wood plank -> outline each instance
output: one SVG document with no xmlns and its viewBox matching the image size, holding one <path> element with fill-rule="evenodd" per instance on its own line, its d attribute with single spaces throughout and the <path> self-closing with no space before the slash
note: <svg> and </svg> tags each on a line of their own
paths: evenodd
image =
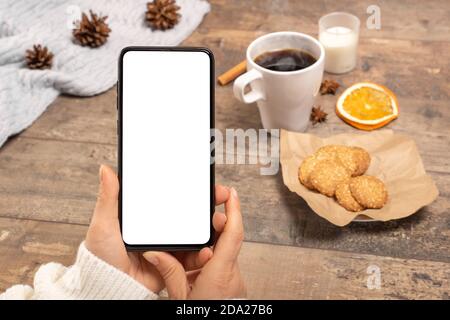
<svg viewBox="0 0 450 320">
<path fill-rule="evenodd" d="M 94 142 L 114 146 L 117 142 L 115 116 L 108 111 L 102 113 L 108 104 L 103 101 L 114 100 L 113 89 L 97 98 L 103 98 L 74 99 L 63 97 L 59 98 L 42 116 L 32 127 L 22 133 L 20 137 L 29 137 L 43 139 L 50 139 L 86 142 Z M 450 127 L 446 124 L 450 122 L 450 111 L 447 102 L 428 100 L 419 101 L 406 98 L 400 98 L 400 117 L 387 127 L 408 135 L 415 139 L 424 158 L 426 168 L 430 170 L 443 171 L 448 171 L 449 163 L 448 137 L 450 136 Z M 246 105 L 236 101 L 232 96 L 231 87 L 227 87 L 217 93 L 218 100 L 216 114 L 216 125 L 223 133 L 226 128 L 241 128 L 245 130 L 252 128 L 258 129 L 262 128 L 257 108 L 253 105 Z M 325 136 L 346 132 L 363 133 L 347 125 L 334 114 L 335 96 L 328 95 L 319 97 L 316 104 L 321 106 L 329 114 L 327 123 L 308 128 L 308 133 Z M 85 101 L 89 106 L 84 108 L 79 101 Z"/>
<path fill-rule="evenodd" d="M 444 0 L 422 2 L 415 0 L 377 2 L 382 11 L 382 29 L 378 31 L 364 29 L 365 9 L 374 1 L 276 1 L 264 0 L 259 2 L 214 0 L 212 11 L 193 35 L 185 41 L 186 45 L 207 45 L 215 52 L 218 74 L 242 60 L 247 46 L 254 38 L 267 32 L 292 29 L 316 35 L 318 18 L 329 11 L 350 10 L 362 19 L 358 68 L 348 75 L 324 77 L 336 79 L 345 87 L 362 80 L 369 80 L 387 85 L 399 96 L 401 117 L 388 127 L 409 135 L 417 141 L 426 168 L 436 181 L 441 194 L 437 201 L 410 218 L 386 223 L 352 224 L 345 228 L 335 227 L 315 215 L 302 200 L 282 186 L 281 176 L 259 176 L 259 165 L 217 166 L 217 182 L 237 187 L 242 200 L 247 240 L 324 249 L 317 250 L 249 243 L 245 244 L 241 262 L 249 284 L 251 297 L 273 298 L 449 298 L 448 264 L 411 260 L 411 258 L 450 262 L 450 217 L 450 148 L 450 110 L 447 105 L 450 95 L 450 24 L 450 3 Z M 0 149 L 0 216 L 88 224 L 95 203 L 98 165 L 102 163 L 116 164 L 115 92 L 114 88 L 103 94 L 92 98 L 60 97 L 32 127 Z M 18 282 L 29 281 L 39 264 L 53 259 L 69 264 L 86 227 L 81 225 L 70 226 L 26 220 L 20 222 L 0 217 L 0 250 L 5 250 L 8 259 L 1 260 L 0 289 Z M 244 105 L 234 100 L 231 85 L 217 88 L 217 128 L 261 128 L 256 107 Z M 323 136 L 344 132 L 359 132 L 342 123 L 333 112 L 336 97 L 324 96 L 317 101 L 330 115 L 326 124 L 310 128 L 309 132 Z M 368 261 L 375 261 L 384 274 L 382 291 L 364 289 Z M 385 255 L 409 260 L 393 259 L 363 255 L 358 253 Z M 10 241 L 4 248 L 3 241 Z"/>
<path fill-rule="evenodd" d="M 432 173 L 442 195 L 435 202 L 410 218 L 386 223 L 353 224 L 344 228 L 336 227 L 315 215 L 301 198 L 291 192 L 283 185 L 281 174 L 273 176 L 260 176 L 260 165 L 218 165 L 216 172 L 217 183 L 233 186 L 240 192 L 246 229 L 246 240 L 262 242 L 331 249 L 406 258 L 431 259 L 450 262 L 450 218 L 447 214 L 450 207 L 449 191 L 450 184 L 448 171 Z M 88 224 L 95 204 L 98 180 L 97 176 L 99 164 L 103 162 L 115 164 L 115 146 L 33 139 L 18 137 L 0 151 L 0 216 L 6 217 L 83 224 Z M 446 169 L 437 164 L 436 168 Z M 438 159 L 438 149 L 435 154 Z"/>
<path fill-rule="evenodd" d="M 396 257 L 409 258 L 429 259 L 450 262 L 450 244 L 448 240 L 450 233 L 450 219 L 448 215 L 450 204 L 447 191 L 450 186 L 447 175 L 437 174 L 433 176 L 442 194 L 437 200 L 414 215 L 405 219 L 386 222 L 359 223 L 355 222 L 345 227 L 338 227 L 319 217 L 307 206 L 306 202 L 295 194 L 290 192 L 283 184 L 281 175 L 273 176 L 260 176 L 258 166 L 242 165 L 236 166 L 224 165 L 217 169 L 217 180 L 224 184 L 233 186 L 238 190 L 241 200 L 247 240 L 278 244 L 294 245 L 303 247 L 331 249 Z"/>
<path fill-rule="evenodd" d="M 249 298 L 262 299 L 449 299 L 450 281 L 449 264 L 425 261 L 395 259 L 369 255 L 350 254 L 342 252 L 252 243 L 245 243 L 240 258 L 241 267 L 249 289 Z M 374 289 L 368 281 L 371 274 L 370 268 L 379 268 L 381 277 L 381 289 Z"/>
<path fill-rule="evenodd" d="M 401 40 L 367 39 L 361 42 L 359 64 L 356 70 L 347 75 L 333 76 L 326 74 L 324 78 L 333 78 L 340 82 L 344 88 L 356 82 L 367 80 L 387 85 L 395 92 L 399 99 L 401 114 L 399 119 L 389 127 L 420 136 L 419 130 L 426 131 L 439 132 L 443 135 L 448 135 L 449 129 L 447 125 L 450 115 L 448 104 L 450 97 L 450 43 Z M 116 98 L 115 87 L 103 94 L 92 98 L 59 97 L 49 108 L 22 136 L 112 144 L 116 144 Z M 226 30 L 213 30 L 205 35 L 196 33 L 186 42 L 191 45 L 200 43 L 210 46 L 216 55 L 218 74 L 242 59 L 246 45 L 255 37 L 255 32 Z M 257 110 L 254 106 L 241 104 L 234 97 L 230 86 L 216 88 L 216 122 L 218 128 L 261 128 Z M 337 96 L 328 96 L 317 101 L 332 114 Z M 341 121 L 336 119 L 336 130 L 351 129 Z"/>
<path fill-rule="evenodd" d="M 450 85 L 447 80 L 450 74 L 450 61 L 449 56 L 450 42 L 435 42 L 415 40 L 408 40 L 377 38 L 366 38 L 360 40 L 358 50 L 358 60 L 356 69 L 347 74 L 336 76 L 346 87 L 356 82 L 365 81 L 370 81 L 387 85 L 400 97 L 428 100 L 444 100 L 450 98 Z M 245 50 L 252 40 L 265 33 L 257 31 L 240 31 L 224 29 L 214 29 L 205 34 L 194 33 L 185 43 L 190 44 L 201 44 L 210 47 L 215 55 L 218 75 L 245 59 Z M 316 32 L 311 35 L 316 36 Z"/>
<path fill-rule="evenodd" d="M 425 101 L 417 101 L 409 99 L 400 99 L 401 112 L 400 118 L 392 123 L 387 127 L 408 135 L 415 140 L 424 159 L 425 167 L 429 170 L 448 172 L 450 155 L 447 147 L 450 127 L 445 124 L 450 123 L 450 110 L 445 102 Z M 98 136 L 99 143 L 115 146 L 116 141 L 116 133 L 115 123 L 109 115 L 91 117 L 88 110 L 82 112 L 77 103 L 71 104 L 65 97 L 57 102 L 28 130 L 23 133 L 20 137 L 30 137 L 42 139 L 60 139 L 72 141 L 89 141 Z M 229 92 L 218 94 L 222 102 L 216 110 L 217 128 L 224 133 L 226 128 L 262 129 L 258 112 L 254 105 L 249 106 L 238 102 L 233 102 Z M 308 128 L 309 133 L 324 136 L 347 132 L 362 133 L 362 132 L 352 128 L 339 119 L 334 112 L 335 96 L 323 96 L 318 99 L 317 104 L 322 106 L 329 114 L 327 123 Z M 110 123 L 103 126 L 95 126 L 96 122 Z M 96 110 L 92 110 L 92 114 L 96 114 Z"/>
<path fill-rule="evenodd" d="M 0 250 L 2 258 L 0 260 L 0 292 L 15 284 L 25 284 L 32 285 L 34 274 L 41 265 L 53 261 L 63 263 L 67 265 L 73 263 L 76 253 L 78 245 L 85 235 L 86 230 L 86 226 L 81 226 L 65 224 L 46 223 L 28 220 L 20 220 L 0 218 Z"/>
<path fill-rule="evenodd" d="M 5 145 L 0 151 L 0 216 L 16 217 L 87 224 L 90 219 L 95 202 L 98 185 L 98 170 L 101 162 L 115 166 L 116 162 L 116 146 L 82 143 L 72 143 L 16 137 Z"/>
<path fill-rule="evenodd" d="M 390 1 L 384 0 L 377 1 L 365 0 L 358 1 L 350 0 L 339 1 L 327 0 L 310 1 L 302 0 L 279 1 L 263 0 L 257 2 L 233 0 L 211 0 L 212 9 L 198 30 L 199 34 L 209 32 L 211 28 L 227 26 L 240 31 L 253 30 L 264 32 L 291 30 L 312 34 L 317 32 L 319 18 L 328 13 L 339 11 L 349 12 L 359 17 L 361 21 L 361 38 L 374 37 L 435 41 L 449 41 L 450 27 L 447 23 L 450 19 L 450 6 L 447 0 L 422 1 L 416 0 Z M 370 30 L 366 28 L 366 21 L 369 16 L 366 12 L 369 5 L 379 5 L 381 12 L 381 30 Z"/>
<path fill-rule="evenodd" d="M 83 98 L 71 96 L 60 96 L 54 103 L 53 102 L 43 114 L 32 126 L 21 133 L 21 137 L 31 137 L 43 139 L 64 140 L 99 143 L 106 144 L 117 144 L 116 121 L 117 114 L 116 105 L 116 87 L 115 87 L 100 95 L 87 98 Z"/>
<path fill-rule="evenodd" d="M 406 260 L 325 250 L 310 249 L 245 242 L 239 260 L 242 272 L 248 287 L 249 298 L 260 299 L 448 299 L 450 290 L 450 265 L 446 263 L 415 260 Z M 0 292 L 15 284 L 31 284 L 34 274 L 41 264 L 53 261 L 68 265 L 72 264 L 79 243 L 84 237 L 87 227 L 62 224 L 0 218 L 0 255 L 4 258 L 0 259 Z M 381 272 L 381 287 L 377 289 L 368 289 L 367 284 L 368 274 L 366 269 L 370 266 L 378 267 Z"/>
</svg>

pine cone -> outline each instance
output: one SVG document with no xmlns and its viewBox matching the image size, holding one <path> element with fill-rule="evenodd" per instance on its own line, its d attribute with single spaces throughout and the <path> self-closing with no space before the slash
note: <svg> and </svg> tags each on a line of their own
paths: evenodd
<svg viewBox="0 0 450 320">
<path fill-rule="evenodd" d="M 50 69 L 52 65 L 53 55 L 48 49 L 47 47 L 43 47 L 39 44 L 40 45 L 33 45 L 33 49 L 27 50 L 26 51 L 26 62 L 29 69 Z"/>
<path fill-rule="evenodd" d="M 146 19 L 148 23 L 153 29 L 157 29 L 164 30 L 173 28 L 179 21 L 179 19 L 181 16 L 178 12 L 180 8 L 176 3 L 175 0 L 155 0 L 152 2 L 147 3 Z"/>
<path fill-rule="evenodd" d="M 111 30 L 105 20 L 109 17 L 105 16 L 101 17 L 94 13 L 90 9 L 90 20 L 88 16 L 83 12 L 81 21 L 75 22 L 75 29 L 73 29 L 73 35 L 76 40 L 76 42 L 82 46 L 88 46 L 92 48 L 98 47 L 102 45 L 106 42 L 108 37 Z"/>
</svg>

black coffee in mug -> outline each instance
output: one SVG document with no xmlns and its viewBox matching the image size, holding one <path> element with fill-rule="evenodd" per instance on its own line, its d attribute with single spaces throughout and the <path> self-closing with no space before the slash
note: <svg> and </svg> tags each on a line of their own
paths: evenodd
<svg viewBox="0 0 450 320">
<path fill-rule="evenodd" d="M 254 59 L 255 63 L 264 68 L 275 71 L 287 72 L 292 71 L 300 70 L 309 67 L 317 61 L 311 54 L 305 51 L 297 49 L 282 49 L 280 50 L 272 51 L 268 51 L 263 53 L 259 55 Z"/>
</svg>

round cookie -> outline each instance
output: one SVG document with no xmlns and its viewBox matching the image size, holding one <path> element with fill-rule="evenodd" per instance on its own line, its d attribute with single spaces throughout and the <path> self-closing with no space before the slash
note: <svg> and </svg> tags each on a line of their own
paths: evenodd
<svg viewBox="0 0 450 320">
<path fill-rule="evenodd" d="M 315 157 L 314 155 L 311 155 L 306 158 L 305 159 L 301 164 L 298 171 L 298 176 L 299 180 L 303 185 L 309 189 L 314 189 L 313 185 L 309 182 L 309 178 L 314 168 L 318 161 Z"/>
<path fill-rule="evenodd" d="M 350 189 L 348 181 L 337 185 L 335 193 L 335 196 L 338 203 L 343 207 L 349 211 L 358 212 L 364 210 L 364 207 L 359 204 L 352 195 Z"/>
<path fill-rule="evenodd" d="M 343 152 L 346 148 L 345 146 L 339 145 L 326 145 L 324 146 L 319 148 L 315 153 L 316 158 L 320 160 L 332 160 L 336 159 L 338 151 Z"/>
<path fill-rule="evenodd" d="M 358 160 L 356 155 L 350 147 L 346 147 L 348 148 L 336 150 L 336 154 L 337 158 L 348 170 L 351 174 L 353 176 L 355 176 L 359 166 Z"/>
<path fill-rule="evenodd" d="M 357 147 L 353 147 L 341 145 L 327 145 L 320 148 L 316 151 L 316 157 L 321 160 L 326 160 L 337 159 L 350 171 L 352 176 L 357 176 L 361 175 L 366 171 L 369 166 L 370 162 L 370 156 L 364 149 Z"/>
<path fill-rule="evenodd" d="M 321 193 L 325 195 L 330 197 L 334 196 L 337 185 L 350 179 L 350 172 L 341 164 L 337 161 L 333 160 L 324 160 L 319 162 L 315 165 L 314 169 L 311 174 L 309 180 L 315 189 Z"/>
<path fill-rule="evenodd" d="M 387 201 L 388 197 L 388 193 L 383 182 L 377 178 L 372 176 L 360 176 L 352 179 L 349 183 L 350 190 L 352 195 L 358 203 L 367 208 L 376 209 L 382 208 Z"/>
<path fill-rule="evenodd" d="M 357 163 L 357 168 L 355 172 L 354 171 L 354 176 L 357 176 L 362 175 L 366 172 L 369 167 L 371 160 L 370 154 L 364 149 L 359 147 L 351 147 L 353 153 Z"/>
</svg>

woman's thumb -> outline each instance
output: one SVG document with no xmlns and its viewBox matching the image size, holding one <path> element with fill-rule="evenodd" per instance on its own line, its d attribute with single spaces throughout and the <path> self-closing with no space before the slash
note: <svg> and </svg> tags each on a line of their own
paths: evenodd
<svg viewBox="0 0 450 320">
<path fill-rule="evenodd" d="M 144 258 L 154 266 L 160 274 L 164 281 L 167 289 L 168 294 L 170 299 L 186 299 L 189 291 L 189 288 L 187 279 L 186 272 L 181 263 L 173 256 L 168 253 L 164 252 L 149 251 L 143 254 Z"/>
<path fill-rule="evenodd" d="M 99 172 L 99 179 L 100 181 L 97 201 L 95 210 L 95 214 L 96 218 L 109 219 L 107 218 L 118 219 L 118 205 L 119 183 L 116 175 L 114 171 L 109 167 L 105 165 L 101 165 Z"/>
</svg>

